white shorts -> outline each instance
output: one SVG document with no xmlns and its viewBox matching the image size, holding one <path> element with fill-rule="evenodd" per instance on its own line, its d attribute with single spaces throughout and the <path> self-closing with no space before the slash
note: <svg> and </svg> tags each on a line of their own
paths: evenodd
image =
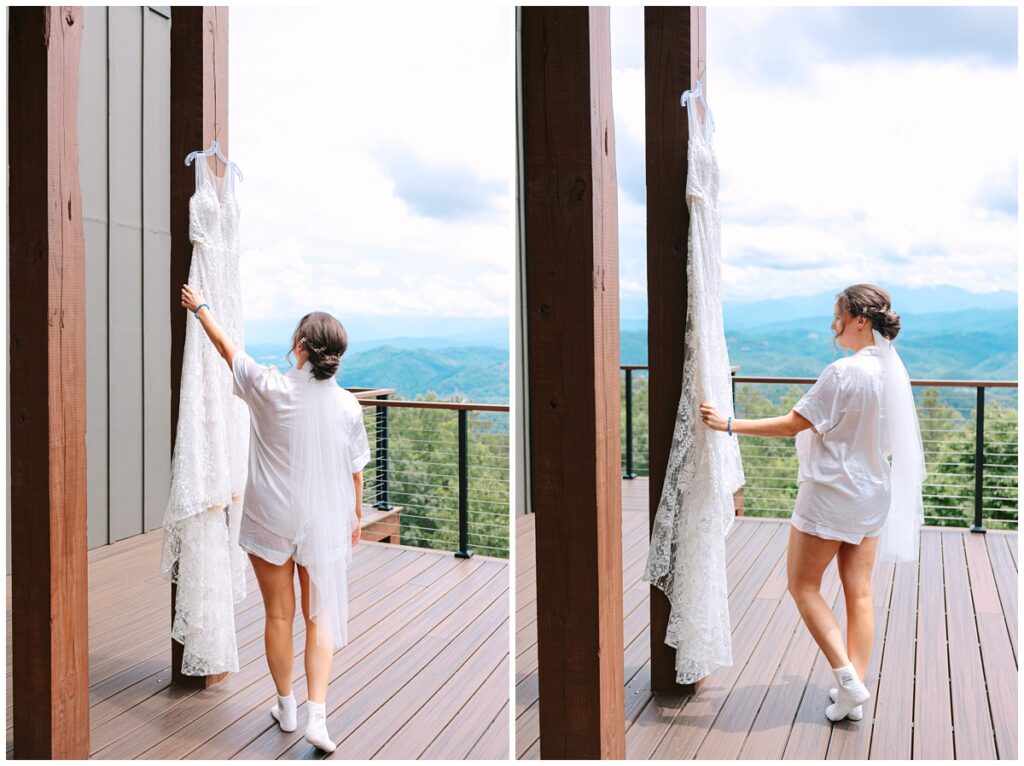
<svg viewBox="0 0 1024 766">
<path fill-rule="evenodd" d="M 865 538 L 875 537 L 883 532 L 881 528 L 867 532 L 853 532 L 845 530 L 839 530 L 831 528 L 826 525 L 805 519 L 793 510 L 790 519 L 791 524 L 800 531 L 819 538 L 857 544 L 862 543 Z"/>
<path fill-rule="evenodd" d="M 298 547 L 293 539 L 274 533 L 255 521 L 247 514 L 243 512 L 239 535 L 239 544 L 242 549 L 272 564 L 280 566 L 293 558 L 297 564 L 306 566 L 310 560 L 310 543 L 304 542 Z M 346 551 L 342 550 L 338 554 L 343 556 Z"/>
</svg>

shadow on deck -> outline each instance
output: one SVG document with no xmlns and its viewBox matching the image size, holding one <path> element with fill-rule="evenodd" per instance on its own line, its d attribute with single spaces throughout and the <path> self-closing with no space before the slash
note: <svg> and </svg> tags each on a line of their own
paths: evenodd
<svg viewBox="0 0 1024 766">
<path fill-rule="evenodd" d="M 508 758 L 508 562 L 482 557 L 463 560 L 439 551 L 363 542 L 356 549 L 350 576 L 349 644 L 335 655 L 327 698 L 328 728 L 338 745 L 334 758 Z M 303 712 L 296 733 L 282 733 L 268 711 L 276 695 L 263 652 L 263 603 L 250 567 L 247 597 L 235 607 L 240 670 L 203 692 L 170 685 L 170 585 L 158 575 L 162 530 L 89 551 L 90 752 L 93 758 L 305 758 L 323 756 L 302 740 Z M 294 693 L 301 707 L 307 696 L 303 663 L 304 623 L 298 609 L 295 626 Z M 8 606 L 8 758 L 12 753 L 11 616 Z"/>
<path fill-rule="evenodd" d="M 694 696 L 650 692 L 649 585 L 641 580 L 648 547 L 648 481 L 623 481 L 623 530 L 626 757 L 632 759 L 792 759 L 921 759 L 1017 759 L 1017 533 L 996 532 L 980 535 L 957 529 L 925 528 L 919 564 L 877 564 L 874 577 L 876 640 L 866 683 L 873 692 L 862 721 L 832 725 L 823 715 L 832 673 L 802 623 L 786 588 L 785 551 L 789 525 L 784 519 L 738 519 L 727 540 L 734 665 L 714 672 Z M 516 757 L 539 758 L 539 728 L 533 516 L 517 521 Z M 833 561 L 824 578 L 823 591 L 845 627 L 840 586 Z"/>
</svg>

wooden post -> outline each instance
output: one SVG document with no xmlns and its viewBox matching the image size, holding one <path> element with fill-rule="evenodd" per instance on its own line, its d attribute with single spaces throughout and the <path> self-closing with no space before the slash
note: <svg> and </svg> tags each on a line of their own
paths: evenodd
<svg viewBox="0 0 1024 766">
<path fill-rule="evenodd" d="M 183 165 L 185 157 L 192 151 L 206 148 L 214 137 L 218 140 L 224 154 L 228 155 L 228 135 L 227 124 L 228 8 L 212 6 L 174 6 L 172 10 L 171 49 L 170 211 L 171 217 L 170 300 L 171 345 L 171 448 L 173 453 L 178 418 L 181 376 L 187 315 L 180 302 L 180 287 L 188 280 L 192 251 L 189 235 L 189 201 L 195 190 L 195 167 Z M 172 639 L 172 679 L 176 683 L 192 686 L 207 687 L 223 679 L 228 673 L 202 677 L 187 676 L 180 673 L 184 646 Z M 220 160 L 212 159 L 215 173 L 223 175 L 225 168 Z M 176 586 L 172 585 L 172 621 L 175 607 Z"/>
<path fill-rule="evenodd" d="M 611 90 L 609 9 L 605 7 L 522 7 L 521 12 L 521 59 L 523 115 L 526 281 L 532 505 L 536 515 L 537 605 L 541 758 L 625 758 L 619 398 L 619 312 L 616 185 Z"/>
<path fill-rule="evenodd" d="M 645 8 L 645 64 L 646 132 L 649 408 L 649 485 L 650 519 L 652 529 L 663 488 L 682 383 L 687 304 L 686 300 L 689 217 L 684 195 L 687 173 L 688 119 L 680 103 L 681 93 L 693 85 L 704 64 L 706 8 L 685 6 L 649 6 Z M 675 651 L 664 643 L 670 609 L 666 595 L 653 584 L 650 588 L 651 685 L 653 690 L 694 692 L 699 684 L 681 686 L 675 682 Z"/>
<path fill-rule="evenodd" d="M 14 7 L 9 8 L 8 109 L 9 171 L 10 449 L 12 572 L 14 758 L 21 759 L 89 758 L 86 416 L 85 252 L 77 144 L 78 78 L 83 23 L 81 7 Z"/>
</svg>

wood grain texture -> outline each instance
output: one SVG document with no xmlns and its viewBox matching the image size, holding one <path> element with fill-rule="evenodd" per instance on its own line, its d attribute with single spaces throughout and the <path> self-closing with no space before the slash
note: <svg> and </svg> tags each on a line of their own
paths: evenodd
<svg viewBox="0 0 1024 766">
<path fill-rule="evenodd" d="M 684 195 L 687 175 L 688 120 L 679 102 L 680 94 L 692 86 L 696 78 L 702 19 L 696 6 L 648 6 L 644 10 L 647 222 L 648 348 L 649 372 L 649 509 L 651 529 L 661 499 L 682 383 L 687 307 L 687 269 L 689 214 Z M 663 592 L 652 585 L 650 589 L 651 629 L 651 683 L 657 691 L 694 692 L 700 683 L 682 686 L 676 683 L 675 651 L 664 643 L 670 610 L 669 601 Z"/>
<path fill-rule="evenodd" d="M 220 6 L 177 6 L 173 8 L 170 36 L 170 277 L 168 293 L 170 316 L 170 418 L 171 455 L 176 437 L 187 314 L 180 304 L 180 285 L 187 283 L 193 249 L 189 237 L 189 202 L 195 190 L 195 167 L 184 165 L 184 159 L 190 152 L 207 148 L 214 137 L 220 142 L 222 152 L 228 157 L 227 86 L 228 44 L 228 8 Z M 180 672 L 184 646 L 172 639 L 171 644 L 174 683 L 190 686 L 208 687 L 224 679 L 227 674 L 199 677 L 186 676 Z M 211 159 L 211 170 L 222 176 L 225 168 L 219 159 Z M 172 586 L 170 612 L 174 615 L 176 588 Z"/>
<path fill-rule="evenodd" d="M 566 7 L 525 7 L 521 9 L 521 51 L 524 165 L 526 292 L 529 380 L 532 508 L 536 514 L 537 614 L 540 707 L 546 711 L 541 723 L 541 748 L 545 758 L 615 758 L 624 756 L 623 717 L 622 571 L 619 430 L 619 345 L 617 213 L 608 8 Z"/>
<path fill-rule="evenodd" d="M 12 693 L 19 701 L 13 712 L 13 755 L 18 758 L 83 758 L 88 756 L 88 699 L 86 406 L 85 253 L 77 140 L 79 67 L 83 27 L 81 7 L 13 7 L 9 9 L 8 84 L 9 198 L 10 402 L 12 589 Z"/>
<path fill-rule="evenodd" d="M 923 528 L 919 564 L 879 562 L 874 571 L 875 643 L 865 682 L 872 693 L 862 721 L 831 724 L 823 715 L 833 674 L 800 619 L 784 586 L 787 521 L 763 518 L 738 519 L 726 540 L 730 611 L 733 625 L 733 667 L 715 671 L 696 694 L 652 691 L 648 587 L 641 579 L 646 550 L 648 488 L 644 478 L 623 482 L 624 641 L 626 754 L 629 759 L 805 759 L 953 759 L 984 753 L 1008 760 L 1017 756 L 1017 671 L 1006 613 L 992 614 L 992 588 L 1005 601 L 998 572 L 993 582 L 986 570 L 1014 569 L 1009 546 L 1016 546 L 1016 533 L 973 535 L 967 530 Z M 537 759 L 543 708 L 537 705 L 536 643 L 531 633 L 534 586 L 528 585 L 518 595 L 516 683 L 516 756 Z M 844 629 L 846 620 L 838 572 L 833 562 L 823 576 L 822 593 Z M 517 565 L 525 575 L 532 571 L 532 518 L 517 519 Z"/>
<path fill-rule="evenodd" d="M 350 643 L 335 654 L 327 695 L 331 732 L 339 743 L 339 753 L 381 759 L 508 757 L 508 562 L 478 557 L 466 561 L 435 551 L 363 542 L 357 547 L 350 573 Z M 235 607 L 240 670 L 208 690 L 171 685 L 165 635 L 170 623 L 165 609 L 136 620 L 135 613 L 167 597 L 168 585 L 163 580 L 138 576 L 157 570 L 160 554 L 160 530 L 93 551 L 88 560 L 92 578 L 89 599 L 97 615 L 115 615 L 102 630 L 90 624 L 90 652 L 91 758 L 216 759 L 315 755 L 301 740 L 302 729 L 286 737 L 267 713 L 275 695 L 263 648 L 264 611 L 254 576 L 249 571 L 249 596 Z M 305 700 L 304 622 L 299 611 L 294 621 L 294 692 L 300 704 Z M 111 640 L 110 632 L 119 632 L 124 640 Z M 9 749 L 13 730 L 8 728 Z"/>
<path fill-rule="evenodd" d="M 943 586 L 942 538 L 937 530 L 927 530 L 921 534 L 919 568 L 919 603 L 917 629 L 918 634 L 928 636 L 931 640 L 917 642 L 915 664 L 915 702 L 913 738 L 913 752 L 917 758 L 947 760 L 954 757 L 948 658 L 946 608 Z"/>
</svg>

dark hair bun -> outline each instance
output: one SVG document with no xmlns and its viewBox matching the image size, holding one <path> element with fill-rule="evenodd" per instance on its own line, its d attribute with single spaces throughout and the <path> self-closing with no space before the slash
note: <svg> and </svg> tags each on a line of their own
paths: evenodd
<svg viewBox="0 0 1024 766">
<path fill-rule="evenodd" d="M 334 377 L 338 372 L 340 360 L 347 348 L 348 342 L 346 329 L 336 318 L 325 312 L 312 312 L 302 318 L 293 336 L 293 348 L 300 345 L 306 349 L 314 377 L 318 380 L 326 380 Z"/>
<path fill-rule="evenodd" d="M 313 370 L 314 377 L 318 380 L 324 380 L 334 377 L 337 373 L 340 362 L 340 355 L 328 354 L 319 354 L 314 351 L 310 351 L 309 357 Z"/>
<path fill-rule="evenodd" d="M 837 304 L 851 316 L 864 316 L 871 321 L 872 328 L 876 330 L 884 337 L 893 341 L 899 333 L 901 323 L 899 314 L 892 310 L 890 294 L 879 286 L 871 284 L 857 284 L 846 288 L 836 296 Z"/>
<path fill-rule="evenodd" d="M 895 339 L 901 328 L 901 322 L 899 314 L 889 309 L 883 309 L 873 316 L 869 315 L 872 321 L 872 327 L 889 340 Z"/>
</svg>

